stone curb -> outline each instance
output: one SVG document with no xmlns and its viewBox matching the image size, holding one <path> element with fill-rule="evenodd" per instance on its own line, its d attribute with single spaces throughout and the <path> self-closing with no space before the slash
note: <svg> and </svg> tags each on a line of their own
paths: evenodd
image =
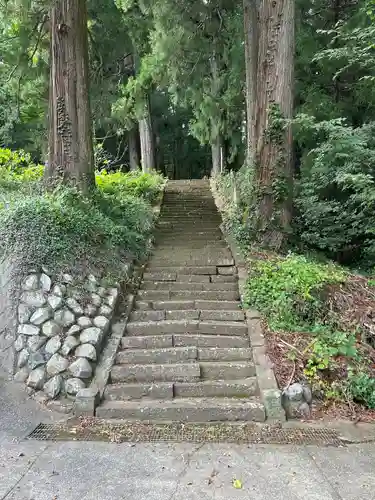
<svg viewBox="0 0 375 500">
<path fill-rule="evenodd" d="M 253 354 L 256 371 L 256 376 L 262 401 L 265 407 L 267 421 L 285 421 L 286 419 L 284 410 L 281 401 L 281 392 L 278 386 L 272 367 L 272 365 L 266 353 L 265 343 L 265 339 L 261 322 L 261 316 L 257 310 L 247 309 L 246 316 L 248 328 L 248 333 Z M 238 272 L 238 283 L 242 304 L 244 301 L 244 295 L 248 274 L 245 260 L 234 239 L 227 233 L 223 224 L 220 224 L 220 230 L 232 253 Z M 215 203 L 220 213 L 221 204 L 218 199 L 219 195 L 213 180 L 211 177 L 210 184 Z"/>
<path fill-rule="evenodd" d="M 97 407 L 100 403 L 103 397 L 104 391 L 108 383 L 110 373 L 115 361 L 116 355 L 122 339 L 129 317 L 134 305 L 135 298 L 133 294 L 128 294 L 126 304 L 126 311 L 121 320 L 114 322 L 111 328 L 111 333 L 102 352 L 92 380 L 89 388 L 79 391 L 76 396 L 73 406 L 73 414 L 78 417 L 81 416 L 94 416 Z M 162 186 L 156 205 L 152 208 L 155 219 L 159 217 L 164 197 L 164 193 L 168 180 Z M 142 263 L 137 264 L 133 262 L 129 276 L 132 274 L 140 277 L 142 274 Z"/>
</svg>

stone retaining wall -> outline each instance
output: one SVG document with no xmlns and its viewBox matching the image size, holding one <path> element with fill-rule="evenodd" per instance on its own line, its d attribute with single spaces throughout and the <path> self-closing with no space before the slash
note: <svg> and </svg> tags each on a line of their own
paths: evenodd
<svg viewBox="0 0 375 500">
<path fill-rule="evenodd" d="M 88 386 L 94 374 L 97 360 L 104 340 L 109 330 L 110 324 L 115 311 L 119 294 L 119 287 L 117 283 L 110 286 L 103 280 L 92 275 L 79 282 L 75 282 L 73 276 L 66 274 L 55 279 L 47 269 L 30 270 L 22 283 L 18 308 L 16 338 L 14 344 L 16 355 L 16 367 L 15 380 L 26 384 L 31 393 L 42 391 L 47 399 L 53 399 L 59 396 L 73 397 L 82 389 Z"/>
</svg>

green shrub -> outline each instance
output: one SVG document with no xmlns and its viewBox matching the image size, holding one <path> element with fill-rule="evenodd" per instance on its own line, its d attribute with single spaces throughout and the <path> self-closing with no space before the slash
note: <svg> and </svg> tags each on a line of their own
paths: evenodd
<svg viewBox="0 0 375 500">
<path fill-rule="evenodd" d="M 132 196 L 141 197 L 150 202 L 154 202 L 160 191 L 163 181 L 163 177 L 156 173 L 143 173 L 140 171 L 125 173 L 119 172 L 109 173 L 103 169 L 101 172 L 96 174 L 96 182 L 98 187 L 103 193 L 115 196 L 119 199 L 125 196 L 132 195 Z"/>
<path fill-rule="evenodd" d="M 327 286 L 345 281 L 345 272 L 332 264 L 324 264 L 315 262 L 301 256 L 291 254 L 285 257 L 271 257 L 267 260 L 255 260 L 250 263 L 249 277 L 246 288 L 245 299 L 246 305 L 258 308 L 267 318 L 272 329 L 279 329 L 292 330 L 298 328 L 306 328 L 306 326 L 325 322 L 328 312 L 328 307 L 325 301 Z"/>
<path fill-rule="evenodd" d="M 375 262 L 375 122 L 359 128 L 352 128 L 337 120 L 316 123 L 312 117 L 301 116 L 297 121 L 298 138 L 307 151 L 302 160 L 301 172 L 296 203 L 299 213 L 297 224 L 297 231 L 306 245 L 323 251 L 330 257 L 347 264 L 362 260 Z"/>
<path fill-rule="evenodd" d="M 348 394 L 353 400 L 366 405 L 369 409 L 375 409 L 375 378 L 371 376 L 365 371 L 360 371 L 356 373 L 350 371 L 349 374 L 347 384 L 347 390 Z"/>
<path fill-rule="evenodd" d="M 118 201 L 115 197 L 98 192 L 91 198 L 86 198 L 73 189 L 60 189 L 51 194 L 30 196 L 12 203 L 9 208 L 0 211 L 0 246 L 3 252 L 19 257 L 26 266 L 46 265 L 54 269 L 62 267 L 71 267 L 74 263 L 83 264 L 98 269 L 118 271 L 125 256 L 138 257 L 144 254 L 147 248 L 147 237 L 152 227 L 153 219 L 149 204 L 138 198 L 127 196 Z"/>
</svg>

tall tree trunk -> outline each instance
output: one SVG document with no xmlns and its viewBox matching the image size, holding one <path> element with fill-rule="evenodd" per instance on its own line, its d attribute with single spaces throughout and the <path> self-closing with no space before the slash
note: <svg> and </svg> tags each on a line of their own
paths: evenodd
<svg viewBox="0 0 375 500">
<path fill-rule="evenodd" d="M 258 58 L 256 115 L 255 126 L 256 150 L 255 165 L 256 169 L 258 233 L 260 244 L 276 249 L 280 248 L 289 229 L 290 219 L 290 204 L 292 193 L 292 170 L 291 166 L 292 150 L 292 135 L 290 125 L 285 126 L 284 120 L 292 118 L 293 108 L 293 70 L 294 48 L 294 0 L 262 0 L 259 16 L 259 54 Z"/>
<path fill-rule="evenodd" d="M 139 127 L 141 150 L 141 156 L 142 172 L 149 172 L 155 169 L 155 153 L 154 140 L 152 126 L 152 121 L 150 107 L 150 102 L 149 95 L 146 95 L 145 97 L 143 109 L 143 116 L 139 120 Z"/>
<path fill-rule="evenodd" d="M 212 162 L 212 166 L 211 175 L 214 176 L 219 174 L 223 172 L 224 168 L 224 153 L 222 145 L 222 140 L 220 134 L 212 142 L 211 146 Z"/>
<path fill-rule="evenodd" d="M 255 133 L 255 114 L 256 106 L 257 84 L 258 47 L 259 44 L 258 21 L 259 0 L 243 0 L 244 20 L 245 59 L 246 75 L 246 108 L 247 122 L 246 133 L 247 137 L 246 160 L 246 164 L 249 166 L 253 164 L 255 157 L 256 142 Z"/>
<path fill-rule="evenodd" d="M 61 181 L 68 185 L 77 187 L 85 193 L 95 184 L 94 169 L 94 159 L 92 133 L 92 125 L 89 98 L 87 20 L 86 0 L 54 0 L 50 13 L 51 27 L 50 66 L 49 128 L 49 148 L 48 163 L 45 173 L 45 180 L 48 185 L 52 186 Z"/>
<path fill-rule="evenodd" d="M 137 171 L 140 166 L 140 158 L 139 131 L 138 124 L 135 124 L 128 134 L 129 159 L 130 169 L 132 171 Z"/>
</svg>

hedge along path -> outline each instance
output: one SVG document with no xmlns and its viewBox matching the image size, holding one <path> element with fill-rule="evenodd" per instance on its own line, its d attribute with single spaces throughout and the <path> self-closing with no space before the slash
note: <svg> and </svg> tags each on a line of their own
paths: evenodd
<svg viewBox="0 0 375 500">
<path fill-rule="evenodd" d="M 134 420 L 207 422 L 212 421 L 263 421 L 267 418 L 282 418 L 279 394 L 269 403 L 269 391 L 260 390 L 259 379 L 262 375 L 262 356 L 254 361 L 251 337 L 255 336 L 259 345 L 259 317 L 252 315 L 246 317 L 241 307 L 237 268 L 232 254 L 220 230 L 221 218 L 216 208 L 207 180 L 193 181 L 170 181 L 166 186 L 162 208 L 155 236 L 155 246 L 145 270 L 110 373 L 109 382 L 103 393 L 103 399 L 96 411 L 97 417 Z"/>
</svg>

